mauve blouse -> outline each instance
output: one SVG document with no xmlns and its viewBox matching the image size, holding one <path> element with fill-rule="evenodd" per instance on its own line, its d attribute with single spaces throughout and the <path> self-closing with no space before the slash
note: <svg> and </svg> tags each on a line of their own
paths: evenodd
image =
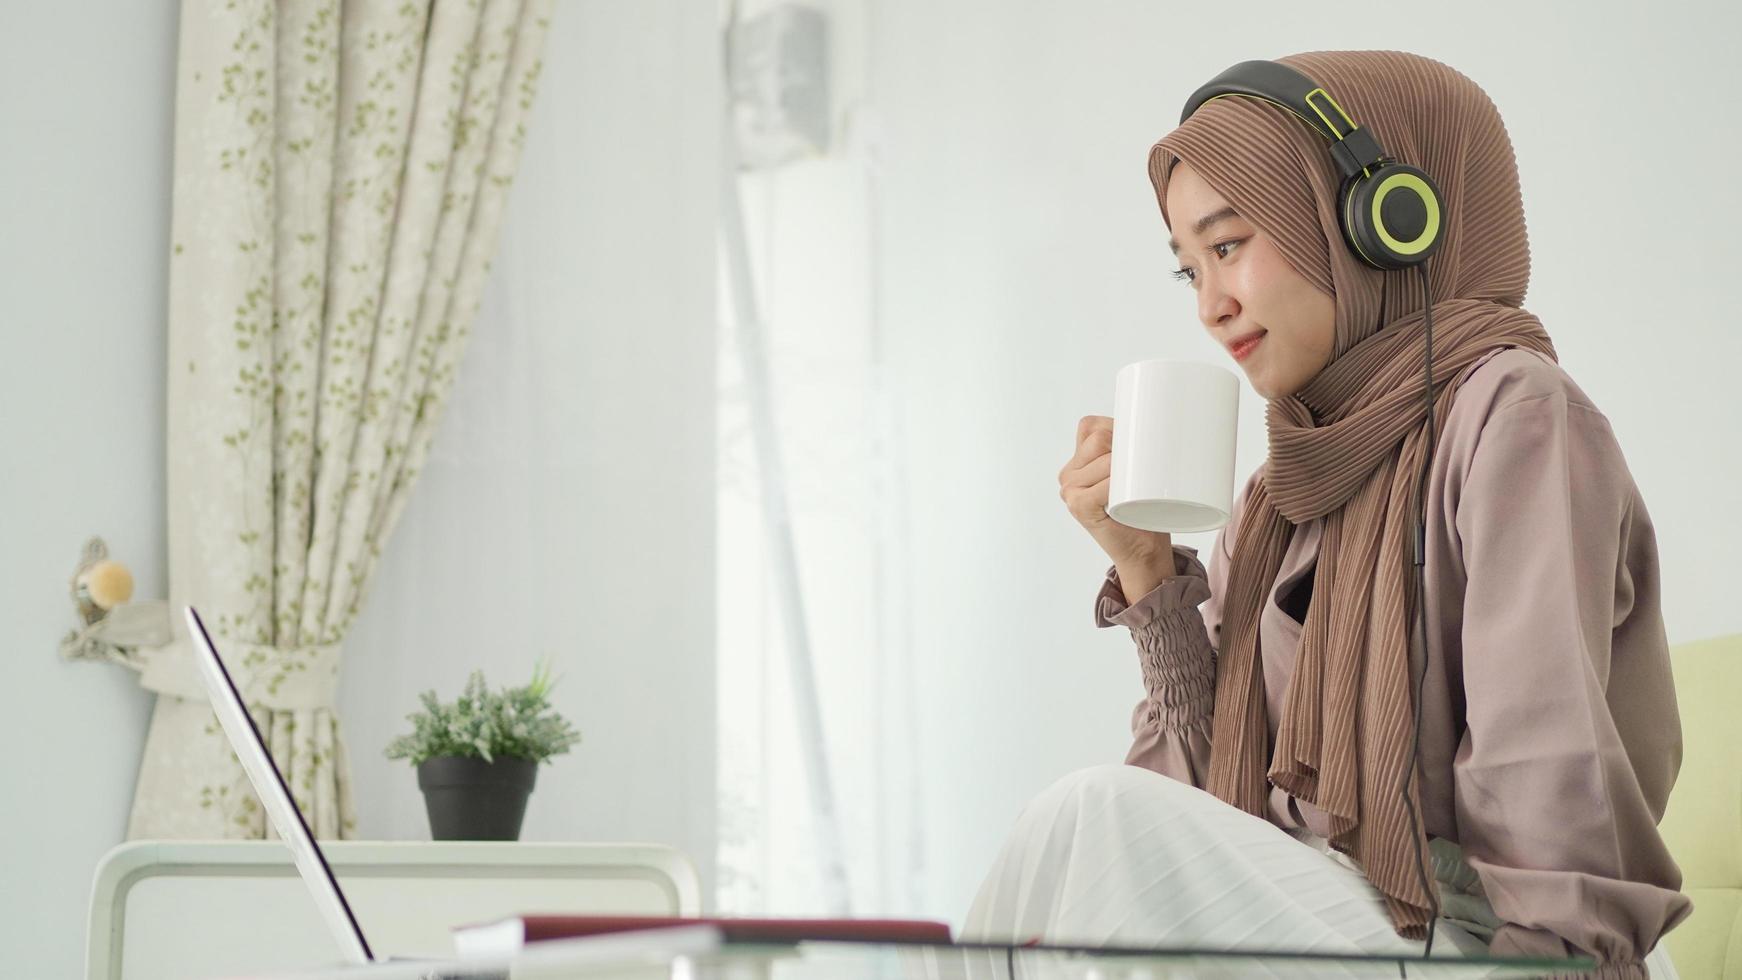
<svg viewBox="0 0 1742 980">
<path fill-rule="evenodd" d="M 1493 955 L 1594 956 L 1604 977 L 1645 978 L 1643 956 L 1693 909 L 1657 827 L 1681 762 L 1682 739 L 1659 593 L 1658 557 L 1652 523 L 1607 420 L 1555 361 L 1515 347 L 1488 354 L 1469 369 L 1439 439 L 1430 473 L 1425 580 L 1431 647 L 1421 709 L 1421 798 L 1445 915 L 1489 941 Z M 1209 768 L 1220 607 L 1244 501 L 1258 474 L 1242 488 L 1207 571 L 1193 548 L 1175 545 L 1176 575 L 1128 605 L 1114 567 L 1096 597 L 1096 626 L 1128 626 L 1139 651 L 1146 696 L 1135 708 L 1129 762 L 1203 789 Z M 1259 643 L 1273 743 L 1305 616 L 1323 529 L 1321 518 L 1296 527 L 1260 619 Z M 1324 851 L 1323 812 L 1273 786 L 1269 820 Z"/>
</svg>

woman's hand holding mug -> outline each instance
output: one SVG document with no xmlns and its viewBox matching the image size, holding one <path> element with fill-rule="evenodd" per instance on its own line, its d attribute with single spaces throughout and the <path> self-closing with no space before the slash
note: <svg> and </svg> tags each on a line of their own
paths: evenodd
<svg viewBox="0 0 1742 980">
<path fill-rule="evenodd" d="M 1086 416 L 1079 421 L 1075 453 L 1059 472 L 1060 495 L 1073 515 L 1114 563 L 1128 602 L 1134 602 L 1153 589 L 1163 579 L 1176 574 L 1171 534 L 1137 529 L 1114 520 L 1107 514 L 1112 456 L 1114 419 L 1103 416 Z"/>
<path fill-rule="evenodd" d="M 1059 473 L 1061 494 L 1072 514 L 1114 562 L 1127 602 L 1137 602 L 1164 579 L 1178 575 L 1171 537 L 1172 533 L 1199 533 L 1222 528 L 1231 520 L 1239 382 L 1229 370 L 1215 365 L 1167 359 L 1150 359 L 1125 365 L 1115 378 L 1114 417 L 1086 416 L 1079 421 L 1076 452 Z"/>
</svg>

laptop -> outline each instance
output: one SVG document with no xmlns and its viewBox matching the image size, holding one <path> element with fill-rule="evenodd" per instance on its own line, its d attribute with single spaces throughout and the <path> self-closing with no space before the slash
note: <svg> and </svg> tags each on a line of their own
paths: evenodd
<svg viewBox="0 0 1742 980">
<path fill-rule="evenodd" d="M 412 958 L 378 957 L 366 938 L 319 845 L 305 821 L 260 734 L 197 611 L 189 605 L 184 612 L 200 672 L 210 696 L 211 704 L 274 829 L 289 847 L 299 873 L 327 927 L 338 944 L 346 965 L 357 966 L 385 962 L 418 962 Z M 454 963 L 450 970 L 437 962 L 424 960 L 426 971 L 420 975 L 449 980 L 508 977 L 506 964 Z"/>
<path fill-rule="evenodd" d="M 594 917 L 565 922 L 547 916 L 513 921 L 547 931 L 554 922 L 567 928 L 536 944 L 541 949 L 515 949 L 446 961 L 378 956 L 367 940 L 316 839 L 304 819 L 197 611 L 189 605 L 184 614 L 200 671 L 216 715 L 278 835 L 288 844 L 300 875 L 326 925 L 342 951 L 346 967 L 364 968 L 377 963 L 417 963 L 419 980 L 507 980 L 510 962 L 532 966 L 544 961 L 571 967 L 584 963 L 641 962 L 649 952 L 689 955 L 717 952 L 734 937 L 789 943 L 804 938 L 948 943 L 947 924 L 901 920 L 809 921 L 695 919 L 693 923 L 662 925 L 656 922 L 611 922 L 609 933 L 600 926 L 605 920 L 637 917 Z"/>
</svg>

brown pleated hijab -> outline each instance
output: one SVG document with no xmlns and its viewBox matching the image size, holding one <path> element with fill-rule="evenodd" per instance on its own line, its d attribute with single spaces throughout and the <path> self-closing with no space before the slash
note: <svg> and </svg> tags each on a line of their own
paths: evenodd
<svg viewBox="0 0 1742 980">
<path fill-rule="evenodd" d="M 1283 109 L 1257 99 L 1233 97 L 1211 100 L 1152 148 L 1148 168 L 1166 221 L 1167 178 L 1176 158 L 1185 160 L 1245 218 L 1264 231 L 1299 274 L 1335 298 L 1335 345 L 1331 362 L 1298 393 L 1268 403 L 1269 456 L 1245 504 L 1232 554 L 1218 659 L 1208 791 L 1243 810 L 1263 817 L 1271 783 L 1327 812 L 1333 848 L 1352 856 L 1385 897 L 1398 934 L 1421 939 L 1434 907 L 1417 874 L 1417 846 L 1426 849 L 1403 798 L 1413 738 L 1410 636 L 1415 600 L 1412 558 L 1418 482 L 1426 446 L 1423 391 L 1424 307 L 1419 270 L 1380 271 L 1364 265 L 1344 244 L 1337 218 L 1339 179 L 1325 138 Z M 1428 263 L 1434 334 L 1435 426 L 1442 429 L 1463 371 L 1491 349 L 1521 347 L 1557 356 L 1538 318 L 1521 307 L 1529 276 L 1529 251 L 1514 152 L 1496 107 L 1471 79 L 1433 59 L 1398 51 L 1307 52 L 1276 59 L 1324 86 L 1358 124 L 1374 132 L 1391 157 L 1429 173 L 1441 191 L 1445 242 Z M 1268 745 L 1264 677 L 1258 661 L 1258 618 L 1296 524 L 1325 519 L 1314 588 L 1274 747 Z M 1407 780 L 1410 803 L 1421 814 L 1415 778 Z"/>
</svg>

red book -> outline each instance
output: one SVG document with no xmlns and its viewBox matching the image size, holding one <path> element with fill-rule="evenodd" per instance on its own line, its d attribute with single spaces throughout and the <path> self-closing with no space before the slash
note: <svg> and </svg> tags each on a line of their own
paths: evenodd
<svg viewBox="0 0 1742 980">
<path fill-rule="evenodd" d="M 453 929 L 456 951 L 463 956 L 511 956 L 528 943 L 656 929 L 703 925 L 716 927 L 724 940 L 734 942 L 788 943 L 802 941 L 913 942 L 949 943 L 952 937 L 947 923 L 929 920 L 697 917 L 612 915 L 525 915 Z"/>
</svg>

